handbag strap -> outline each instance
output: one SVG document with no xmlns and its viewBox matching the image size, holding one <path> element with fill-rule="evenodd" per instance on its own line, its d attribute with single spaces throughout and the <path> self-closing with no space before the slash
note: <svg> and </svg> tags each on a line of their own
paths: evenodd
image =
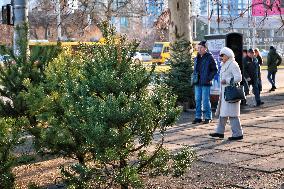
<svg viewBox="0 0 284 189">
<path fill-rule="evenodd" d="M 230 85 L 233 86 L 239 86 L 239 83 L 235 83 L 234 81 L 234 77 L 232 77 L 230 81 Z"/>
</svg>

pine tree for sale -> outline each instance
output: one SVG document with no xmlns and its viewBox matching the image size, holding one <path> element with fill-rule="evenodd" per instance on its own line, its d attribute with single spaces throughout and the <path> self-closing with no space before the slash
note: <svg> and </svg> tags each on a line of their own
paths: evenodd
<svg viewBox="0 0 284 189">
<path fill-rule="evenodd" d="M 36 87 L 30 85 L 30 81 L 26 80 L 26 85 L 29 89 L 29 93 L 25 95 L 30 107 L 36 116 L 46 127 L 41 131 L 42 141 L 46 148 L 58 154 L 77 159 L 78 163 L 62 169 L 64 181 L 69 187 L 78 188 L 109 188 L 119 185 L 124 189 L 131 187 L 138 188 L 143 186 L 141 174 L 145 176 L 169 175 L 178 176 L 182 175 L 194 160 L 195 154 L 186 148 L 177 154 L 172 154 L 163 148 L 164 136 L 167 128 L 173 125 L 180 114 L 180 110 L 175 107 L 176 97 L 164 83 L 152 82 L 153 70 L 149 72 L 142 65 L 133 63 L 132 58 L 139 43 L 128 41 L 125 37 L 117 35 L 112 27 L 105 23 L 103 32 L 105 40 L 101 43 L 89 47 L 85 45 L 78 53 L 71 55 L 65 54 L 56 59 L 45 71 L 47 81 Z"/>
<path fill-rule="evenodd" d="M 20 47 L 18 54 L 12 52 L 13 50 L 5 46 L 1 46 L 0 53 L 6 56 L 6 59 L 0 67 L 0 109 L 0 188 L 14 188 L 14 176 L 12 172 L 12 169 L 16 161 L 11 152 L 23 139 L 19 140 L 25 131 L 36 131 L 32 128 L 38 124 L 34 116 L 29 113 L 32 112 L 28 110 L 27 104 L 24 98 L 24 93 L 28 91 L 23 82 L 27 79 L 31 81 L 31 85 L 38 84 L 45 81 L 43 71 L 48 62 L 51 60 L 58 51 L 54 49 L 46 48 L 34 48 L 31 52 L 31 54 L 28 53 L 28 45 L 27 34 L 28 28 L 26 24 L 22 28 L 26 35 L 18 41 Z M 16 30 L 20 29 L 17 25 Z M 36 132 L 32 133 L 36 135 Z"/>
<path fill-rule="evenodd" d="M 177 102 L 180 104 L 188 103 L 191 107 L 194 103 L 194 96 L 192 87 L 191 82 L 191 75 L 193 71 L 193 61 L 191 55 L 191 43 L 185 39 L 183 38 L 177 37 L 176 41 L 175 42 L 171 44 L 171 57 L 169 61 L 171 66 L 171 69 L 167 80 L 167 84 L 171 87 L 173 91 L 177 96 Z"/>
</svg>

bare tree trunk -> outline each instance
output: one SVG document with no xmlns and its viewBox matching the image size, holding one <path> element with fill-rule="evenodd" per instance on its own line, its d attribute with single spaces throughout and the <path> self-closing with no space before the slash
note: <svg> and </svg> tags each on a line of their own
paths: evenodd
<svg viewBox="0 0 284 189">
<path fill-rule="evenodd" d="M 48 24 L 44 27 L 45 35 L 45 39 L 48 40 L 49 36 L 49 24 Z"/>
<path fill-rule="evenodd" d="M 170 11 L 170 17 L 169 36 L 170 42 L 176 41 L 175 40 L 177 36 L 181 36 L 186 39 L 190 41 L 192 41 L 191 20 L 191 14 L 192 0 L 168 0 L 168 4 Z"/>
</svg>

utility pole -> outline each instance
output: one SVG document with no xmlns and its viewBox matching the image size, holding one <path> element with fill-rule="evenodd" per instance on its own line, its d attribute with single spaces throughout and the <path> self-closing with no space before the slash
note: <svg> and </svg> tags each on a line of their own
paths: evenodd
<svg viewBox="0 0 284 189">
<path fill-rule="evenodd" d="M 253 25 L 253 36 L 252 41 L 253 39 L 252 43 L 252 47 L 255 48 L 256 48 L 256 34 L 257 36 L 256 27 L 256 17 L 254 17 L 253 20 L 254 20 Z"/>
<path fill-rule="evenodd" d="M 220 6 L 219 8 L 220 4 L 219 0 L 217 0 L 217 23 L 218 25 L 217 30 L 219 35 L 220 33 L 220 11 L 219 13 L 220 10 Z"/>
<path fill-rule="evenodd" d="M 12 0 L 13 9 L 14 27 L 15 28 L 14 31 L 13 46 L 13 50 L 15 55 L 20 55 L 21 51 L 19 43 L 23 40 L 27 40 L 26 42 L 27 44 L 26 51 L 28 48 L 28 31 L 26 27 L 25 27 L 28 22 L 28 0 Z"/>
<path fill-rule="evenodd" d="M 249 2 L 251 1 L 247 0 L 248 10 L 248 29 L 247 27 L 248 31 L 248 38 L 247 36 L 248 40 L 248 44 L 247 49 L 249 49 L 251 45 L 250 30 L 250 3 Z"/>
<path fill-rule="evenodd" d="M 208 35 L 212 34 L 211 33 L 210 29 L 211 31 L 211 13 L 210 8 L 211 10 L 210 6 L 211 0 L 207 0 L 207 6 L 208 20 Z"/>
</svg>

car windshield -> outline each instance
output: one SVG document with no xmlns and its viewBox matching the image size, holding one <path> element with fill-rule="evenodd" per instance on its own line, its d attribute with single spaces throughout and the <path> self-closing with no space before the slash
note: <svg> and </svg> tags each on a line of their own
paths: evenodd
<svg viewBox="0 0 284 189">
<path fill-rule="evenodd" d="M 8 61 L 10 59 L 9 55 L 0 55 L 0 61 Z"/>
<path fill-rule="evenodd" d="M 153 48 L 152 53 L 161 53 L 162 52 L 163 44 L 155 44 Z"/>
<path fill-rule="evenodd" d="M 151 56 L 147 53 L 141 53 L 142 56 Z"/>
</svg>

